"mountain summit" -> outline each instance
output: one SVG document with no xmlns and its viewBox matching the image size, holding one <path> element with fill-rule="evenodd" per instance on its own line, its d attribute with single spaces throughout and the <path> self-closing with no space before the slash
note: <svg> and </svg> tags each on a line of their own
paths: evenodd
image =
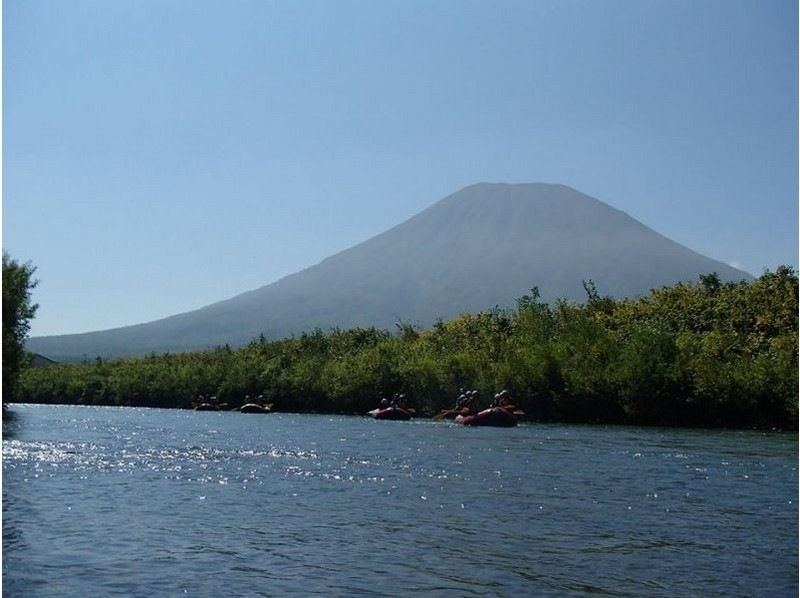
<svg viewBox="0 0 800 598">
<path fill-rule="evenodd" d="M 371 326 L 391 329 L 398 320 L 428 326 L 439 318 L 448 319 L 462 312 L 514 306 L 515 299 L 537 285 L 544 300 L 584 300 L 583 280 L 594 279 L 600 292 L 617 297 L 633 297 L 665 285 L 696 280 L 699 275 L 715 272 L 724 280 L 751 279 L 751 275 L 697 253 L 662 236 L 621 211 L 566 186 L 549 184 L 477 184 L 464 188 L 387 231 L 304 270 L 260 288 L 209 306 L 149 323 L 96 332 L 29 339 L 28 349 L 58 360 L 75 360 L 85 355 L 106 357 L 198 349 L 221 344 L 241 345 L 262 334 L 271 339 L 316 328 Z"/>
</svg>

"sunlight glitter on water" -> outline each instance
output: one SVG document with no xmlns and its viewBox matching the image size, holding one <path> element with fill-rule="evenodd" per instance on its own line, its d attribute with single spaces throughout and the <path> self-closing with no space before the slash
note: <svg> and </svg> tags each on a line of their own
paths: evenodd
<svg viewBox="0 0 800 598">
<path fill-rule="evenodd" d="M 292 592 L 334 594 L 443 592 L 452 594 L 553 595 L 599 591 L 640 595 L 785 594 L 797 580 L 796 436 L 560 426 L 524 426 L 511 430 L 470 430 L 445 424 L 390 422 L 383 425 L 361 418 L 272 415 L 258 420 L 231 414 L 88 408 L 20 408 L 20 421 L 3 436 L 4 486 L 4 585 L 20 596 L 65 596 L 143 594 L 252 595 Z M 58 563 L 62 585 L 49 586 L 52 563 Z M 387 574 L 377 578 L 369 572 L 377 566 Z"/>
</svg>

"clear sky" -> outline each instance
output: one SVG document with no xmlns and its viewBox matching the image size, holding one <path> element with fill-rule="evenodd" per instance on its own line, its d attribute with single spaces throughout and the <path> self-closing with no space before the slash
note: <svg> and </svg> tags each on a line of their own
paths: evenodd
<svg viewBox="0 0 800 598">
<path fill-rule="evenodd" d="M 701 253 L 757 274 L 785 263 L 797 267 L 798 239 L 797 3 L 793 0 L 390 1 L 146 0 L 4 0 L 3 9 L 3 246 L 14 257 L 37 265 L 39 311 L 31 329 L 33 336 L 87 331 L 143 322 L 197 308 L 277 280 L 399 223 L 452 192 L 477 181 L 564 183 L 619 208 L 661 233 Z"/>
</svg>

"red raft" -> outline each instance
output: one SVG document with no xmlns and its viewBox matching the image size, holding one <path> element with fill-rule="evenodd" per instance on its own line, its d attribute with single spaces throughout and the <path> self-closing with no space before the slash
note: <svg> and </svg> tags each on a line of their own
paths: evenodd
<svg viewBox="0 0 800 598">
<path fill-rule="evenodd" d="M 263 405 L 252 403 L 247 403 L 240 407 L 239 411 L 243 413 L 271 413 L 271 405 Z"/>
<path fill-rule="evenodd" d="M 513 427 L 517 425 L 517 419 L 510 411 L 499 407 L 494 407 L 482 411 L 474 415 L 457 415 L 455 422 L 467 426 Z"/>
<path fill-rule="evenodd" d="M 375 419 L 382 420 L 393 420 L 398 421 L 411 419 L 411 413 L 399 407 L 390 407 L 383 409 L 375 409 L 367 413 Z"/>
</svg>

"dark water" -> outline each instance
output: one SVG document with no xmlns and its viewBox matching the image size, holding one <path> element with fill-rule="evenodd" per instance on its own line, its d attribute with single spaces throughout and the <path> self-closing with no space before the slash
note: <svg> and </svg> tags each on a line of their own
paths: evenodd
<svg viewBox="0 0 800 598">
<path fill-rule="evenodd" d="M 534 425 L 511 429 L 465 428 L 427 421 L 381 422 L 363 418 L 272 414 L 260 415 L 116 408 L 13 406 L 17 419 L 5 424 L 3 446 L 3 589 L 6 596 L 112 596 L 404 595 L 420 592 L 454 596 L 610 594 L 640 596 L 796 596 L 798 576 L 797 434 Z"/>
</svg>

